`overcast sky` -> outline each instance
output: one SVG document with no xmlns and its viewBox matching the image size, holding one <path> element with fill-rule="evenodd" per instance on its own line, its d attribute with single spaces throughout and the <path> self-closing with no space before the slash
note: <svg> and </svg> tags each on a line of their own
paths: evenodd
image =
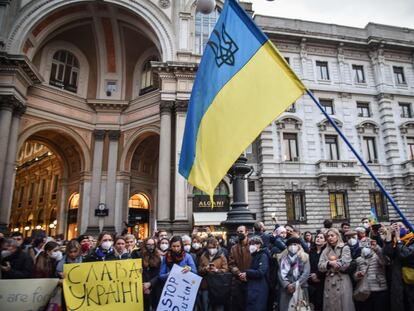
<svg viewBox="0 0 414 311">
<path fill-rule="evenodd" d="M 414 29 L 414 0 L 317 0 L 275 0 L 270 2 L 265 0 L 250 0 L 253 4 L 253 8 L 255 14 L 275 16 L 329 23 L 363 28 L 369 22 L 410 28 Z"/>
</svg>

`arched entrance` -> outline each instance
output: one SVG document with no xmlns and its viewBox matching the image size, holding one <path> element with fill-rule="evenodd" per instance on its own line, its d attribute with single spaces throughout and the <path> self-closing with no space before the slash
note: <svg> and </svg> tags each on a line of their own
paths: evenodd
<svg viewBox="0 0 414 311">
<path fill-rule="evenodd" d="M 67 220 L 67 239 L 70 239 L 76 237 L 78 228 L 77 227 L 77 219 L 80 200 L 80 194 L 76 192 L 72 194 L 69 200 L 69 206 Z"/>
<path fill-rule="evenodd" d="M 128 232 L 133 234 L 139 239 L 143 239 L 148 237 L 150 233 L 149 230 L 149 219 L 150 201 L 147 195 L 143 193 L 136 193 L 131 196 L 128 201 Z"/>
<path fill-rule="evenodd" d="M 24 231 L 26 235 L 30 235 L 33 229 L 40 229 L 52 236 L 66 231 L 67 217 L 66 209 L 69 201 L 68 193 L 79 192 L 81 172 L 85 162 L 85 154 L 79 145 L 80 139 L 76 139 L 70 135 L 70 129 L 56 129 L 57 125 L 49 125 L 44 129 L 37 130 L 33 129 L 24 132 L 21 136 L 22 141 L 17 157 L 16 173 L 10 221 L 10 229 L 19 228 L 18 224 L 25 224 Z M 29 215 L 22 219 L 19 215 Z"/>
</svg>

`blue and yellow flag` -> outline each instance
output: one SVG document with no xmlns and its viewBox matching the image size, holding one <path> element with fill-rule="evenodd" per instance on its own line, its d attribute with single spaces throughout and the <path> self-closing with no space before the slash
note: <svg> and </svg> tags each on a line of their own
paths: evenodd
<svg viewBox="0 0 414 311">
<path fill-rule="evenodd" d="M 283 57 L 267 37 L 255 24 L 235 0 L 227 0 L 219 19 L 210 37 L 201 60 L 191 95 L 187 116 L 179 166 L 179 171 L 191 184 L 212 196 L 215 188 L 238 157 L 260 133 L 271 122 L 305 92 L 306 88 L 288 65 Z"/>
</svg>

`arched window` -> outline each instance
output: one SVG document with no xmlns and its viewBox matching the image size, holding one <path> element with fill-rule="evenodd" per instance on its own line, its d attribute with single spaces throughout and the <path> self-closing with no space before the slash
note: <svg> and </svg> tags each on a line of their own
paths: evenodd
<svg viewBox="0 0 414 311">
<path fill-rule="evenodd" d="M 79 202 L 80 194 L 78 193 L 74 193 L 70 201 L 69 208 L 70 209 L 75 209 L 79 208 Z"/>
<path fill-rule="evenodd" d="M 151 61 L 158 61 L 158 57 L 151 57 L 144 63 L 141 75 L 141 81 L 140 90 L 139 94 L 142 95 L 158 88 L 159 84 L 158 81 L 154 75 L 154 74 L 151 67 Z"/>
<path fill-rule="evenodd" d="M 139 193 L 132 196 L 131 196 L 128 203 L 128 207 L 131 208 L 148 209 L 149 207 L 149 200 L 145 194 Z"/>
<path fill-rule="evenodd" d="M 214 11 L 209 14 L 203 14 L 197 11 L 195 18 L 195 54 L 202 54 L 210 36 L 219 17 L 219 12 L 216 8 Z"/>
<path fill-rule="evenodd" d="M 50 78 L 49 83 L 50 85 L 64 89 L 68 91 L 76 93 L 78 88 L 79 66 L 79 62 L 77 58 L 71 53 L 67 51 L 63 50 L 58 50 L 54 55 L 52 60 L 52 64 Z"/>
</svg>

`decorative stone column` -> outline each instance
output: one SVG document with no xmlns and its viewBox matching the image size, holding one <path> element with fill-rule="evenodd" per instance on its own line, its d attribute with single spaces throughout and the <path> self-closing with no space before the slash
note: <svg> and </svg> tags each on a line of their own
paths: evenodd
<svg viewBox="0 0 414 311">
<path fill-rule="evenodd" d="M 171 133 L 172 130 L 171 125 L 171 113 L 174 103 L 169 101 L 164 101 L 160 103 L 160 111 L 161 125 L 160 136 L 159 159 L 158 188 L 157 217 L 158 227 L 169 227 L 171 219 L 171 208 L 170 204 L 171 200 Z"/>
<path fill-rule="evenodd" d="M 124 227 L 123 223 L 127 218 L 128 208 L 129 190 L 130 180 L 131 176 L 129 172 L 118 172 L 117 176 L 116 187 L 115 212 L 114 210 L 114 224 L 116 232 L 121 233 Z"/>
<path fill-rule="evenodd" d="M 80 205 L 78 211 L 77 221 L 78 233 L 82 234 L 86 232 L 88 225 L 90 207 L 91 185 L 91 172 L 81 172 L 79 192 L 80 196 Z"/>
<path fill-rule="evenodd" d="M 8 96 L 2 96 L 0 99 L 0 189 L 2 189 L 2 186 L 5 181 L 4 179 L 6 163 L 8 148 L 9 144 L 10 129 L 12 121 L 13 109 L 14 109 L 13 104 Z"/>
<path fill-rule="evenodd" d="M 59 234 L 60 233 L 65 234 L 67 230 L 68 205 L 68 182 L 66 178 L 62 178 L 60 181 L 60 188 L 61 188 L 59 192 L 60 193 L 59 204 L 57 212 L 57 228 L 56 232 Z M 54 220 L 52 219 L 51 218 L 50 222 Z"/>
<path fill-rule="evenodd" d="M 95 210 L 100 202 L 101 188 L 102 165 L 103 159 L 103 151 L 105 134 L 105 130 L 94 130 L 94 136 L 95 140 L 92 173 L 92 180 L 90 200 L 89 211 L 89 218 L 87 232 L 91 234 L 95 234 L 99 233 L 98 219 L 95 215 Z"/>
<path fill-rule="evenodd" d="M 23 105 L 19 105 L 15 110 L 12 118 L 9 137 L 8 142 L 8 147 L 3 148 L 0 143 L 0 149 L 4 149 L 8 151 L 7 152 L 5 161 L 4 168 L 3 182 L 0 194 L 0 230 L 5 229 L 7 230 L 8 222 L 9 224 L 13 192 L 14 188 L 15 166 L 17 147 L 18 132 L 19 128 L 21 115 L 25 112 L 25 108 Z M 0 120 L 1 131 L 3 129 L 2 124 Z"/>
<path fill-rule="evenodd" d="M 112 130 L 108 131 L 109 143 L 108 166 L 107 173 L 106 196 L 105 203 L 106 201 L 106 206 L 109 210 L 109 215 L 104 218 L 104 231 L 115 232 L 114 220 L 115 221 L 116 183 L 118 146 L 120 134 L 120 130 Z M 119 234 L 122 232 L 118 232 Z"/>
</svg>

